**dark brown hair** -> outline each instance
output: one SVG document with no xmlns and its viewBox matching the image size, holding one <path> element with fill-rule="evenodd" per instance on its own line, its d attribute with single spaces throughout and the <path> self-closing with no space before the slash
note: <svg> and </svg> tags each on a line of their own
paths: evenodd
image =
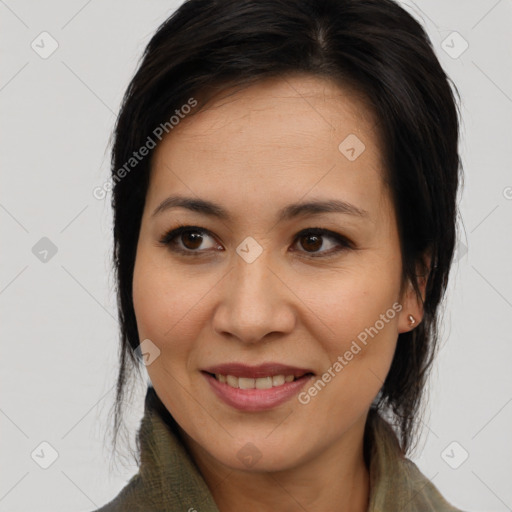
<svg viewBox="0 0 512 512">
<path fill-rule="evenodd" d="M 428 252 L 431 256 L 431 269 L 424 268 L 418 274 L 427 276 L 423 321 L 410 332 L 400 334 L 392 367 L 372 407 L 381 411 L 395 427 L 404 454 L 414 440 L 427 377 L 438 341 L 439 308 L 446 289 L 456 241 L 457 196 L 459 181 L 462 177 L 458 145 L 459 130 L 458 109 L 451 82 L 443 70 L 423 28 L 407 11 L 391 0 L 188 0 L 158 28 L 146 48 L 139 67 L 126 92 L 113 136 L 112 162 L 114 227 L 114 246 L 113 259 L 117 288 L 120 325 L 120 361 L 115 409 L 114 444 L 122 421 L 122 406 L 134 369 L 142 367 L 134 351 L 140 344 L 132 300 L 132 282 L 136 249 L 152 159 L 145 158 L 121 180 L 118 172 L 156 129 L 192 97 L 201 99 L 195 111 L 204 106 L 213 92 L 234 85 L 242 87 L 269 77 L 285 77 L 296 73 L 320 76 L 357 91 L 366 99 L 378 123 L 383 145 L 386 168 L 385 180 L 390 189 L 398 221 L 403 265 L 403 286 L 409 279 L 419 297 L 417 266 Z"/>
</svg>

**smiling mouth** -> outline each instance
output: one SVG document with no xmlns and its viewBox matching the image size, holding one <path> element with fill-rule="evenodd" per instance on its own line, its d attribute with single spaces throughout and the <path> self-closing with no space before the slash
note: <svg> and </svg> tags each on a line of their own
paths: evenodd
<svg viewBox="0 0 512 512">
<path fill-rule="evenodd" d="M 262 390 L 280 387 L 287 383 L 289 383 L 313 375 L 313 373 L 309 372 L 302 375 L 298 376 L 292 374 L 288 375 L 283 374 L 256 378 L 238 377 L 231 375 L 216 374 L 205 372 L 212 377 L 214 377 L 217 381 L 227 385 L 232 388 L 245 390 L 254 389 L 260 389 Z"/>
<path fill-rule="evenodd" d="M 236 409 L 247 412 L 254 412 L 270 410 L 292 399 L 315 375 L 310 368 L 303 368 L 272 362 L 256 365 L 248 365 L 241 363 L 227 363 L 209 367 L 201 370 L 213 393 L 226 404 Z"/>
</svg>

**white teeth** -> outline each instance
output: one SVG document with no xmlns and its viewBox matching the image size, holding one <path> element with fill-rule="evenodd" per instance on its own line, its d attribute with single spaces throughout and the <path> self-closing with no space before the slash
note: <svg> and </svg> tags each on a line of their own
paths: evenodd
<svg viewBox="0 0 512 512">
<path fill-rule="evenodd" d="M 272 385 L 275 386 L 283 385 L 285 382 L 285 376 L 283 375 L 272 376 Z"/>
<path fill-rule="evenodd" d="M 272 388 L 273 384 L 273 378 L 269 376 L 270 377 L 259 378 L 255 379 L 255 385 L 256 389 L 268 389 Z"/>
<path fill-rule="evenodd" d="M 259 378 L 253 378 L 237 377 L 230 375 L 215 374 L 215 378 L 220 382 L 225 383 L 231 387 L 242 389 L 269 389 L 273 387 L 277 387 L 295 380 L 294 375 L 282 375 L 270 376 Z"/>
<path fill-rule="evenodd" d="M 238 387 L 241 389 L 253 389 L 255 386 L 255 379 L 253 378 L 246 378 L 240 377 L 242 378 L 238 378 Z"/>
<path fill-rule="evenodd" d="M 227 379 L 227 384 L 232 387 L 237 388 L 239 387 L 238 381 L 240 380 L 236 377 L 229 375 L 225 378 Z"/>
</svg>

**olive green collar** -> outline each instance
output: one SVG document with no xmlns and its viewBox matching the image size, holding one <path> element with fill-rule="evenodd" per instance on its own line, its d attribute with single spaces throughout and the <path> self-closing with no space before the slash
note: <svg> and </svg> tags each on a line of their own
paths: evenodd
<svg viewBox="0 0 512 512">
<path fill-rule="evenodd" d="M 140 469 L 113 500 L 95 512 L 167 512 L 196 510 L 202 512 L 219 512 L 211 494 L 198 468 L 181 440 L 176 423 L 150 385 L 146 393 L 144 414 L 138 434 L 138 441 L 140 449 Z M 370 500 L 368 512 L 462 512 L 446 501 L 432 483 L 423 475 L 412 461 L 403 457 L 398 441 L 391 427 L 373 408 L 369 414 L 365 434 L 365 457 L 369 463 L 370 483 Z"/>
</svg>

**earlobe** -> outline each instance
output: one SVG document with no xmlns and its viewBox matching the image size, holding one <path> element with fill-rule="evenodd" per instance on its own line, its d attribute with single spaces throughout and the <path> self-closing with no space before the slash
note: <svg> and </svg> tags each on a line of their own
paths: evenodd
<svg viewBox="0 0 512 512">
<path fill-rule="evenodd" d="M 398 332 L 402 333 L 410 331 L 416 327 L 421 322 L 423 311 L 421 304 L 418 300 L 414 291 L 412 284 L 409 281 L 408 287 L 403 304 L 403 309 L 399 319 Z"/>
<path fill-rule="evenodd" d="M 423 262 L 418 263 L 416 273 L 419 290 L 421 295 L 421 299 L 417 296 L 411 281 L 409 280 L 403 304 L 403 314 L 400 319 L 399 326 L 399 333 L 411 331 L 421 323 L 423 316 L 423 304 L 426 294 L 426 287 L 430 271 L 430 265 L 431 259 L 430 254 L 426 254 Z"/>
</svg>

